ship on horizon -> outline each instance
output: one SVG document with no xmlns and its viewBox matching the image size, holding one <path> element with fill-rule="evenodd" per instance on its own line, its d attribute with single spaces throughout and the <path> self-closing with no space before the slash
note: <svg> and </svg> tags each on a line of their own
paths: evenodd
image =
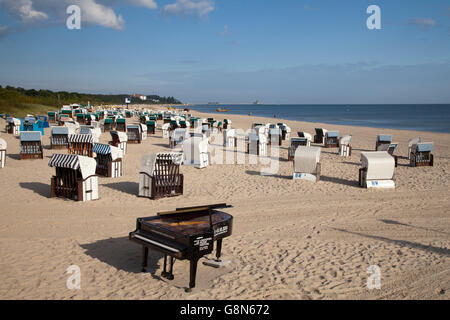
<svg viewBox="0 0 450 320">
<path fill-rule="evenodd" d="M 254 105 L 258 105 L 261 104 L 259 100 L 255 100 L 257 101 L 253 102 Z"/>
</svg>

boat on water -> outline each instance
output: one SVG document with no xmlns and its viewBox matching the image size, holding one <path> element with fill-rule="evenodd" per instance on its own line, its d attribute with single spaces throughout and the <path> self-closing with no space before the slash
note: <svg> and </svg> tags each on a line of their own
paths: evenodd
<svg viewBox="0 0 450 320">
<path fill-rule="evenodd" d="M 218 112 L 226 112 L 229 110 L 227 109 L 223 109 L 219 108 L 215 110 Z"/>
<path fill-rule="evenodd" d="M 254 102 L 252 103 L 255 105 L 257 105 L 262 104 L 257 100 Z"/>
</svg>

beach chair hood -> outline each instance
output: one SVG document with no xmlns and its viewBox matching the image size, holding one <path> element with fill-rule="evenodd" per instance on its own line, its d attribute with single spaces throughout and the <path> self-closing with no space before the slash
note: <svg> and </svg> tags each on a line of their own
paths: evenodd
<svg viewBox="0 0 450 320">
<path fill-rule="evenodd" d="M 118 136 L 120 142 L 126 142 L 128 141 L 128 137 L 126 132 L 114 131 L 110 131 L 111 138 L 112 137 L 114 137 L 114 135 Z"/>
<path fill-rule="evenodd" d="M 170 155 L 172 159 L 172 161 L 176 164 L 181 164 L 182 160 L 182 154 L 180 153 L 155 153 L 148 155 L 144 155 L 141 161 L 141 171 L 153 176 L 155 169 L 156 165 L 156 161 L 159 155 Z"/>
<path fill-rule="evenodd" d="M 51 127 L 51 134 L 54 135 L 68 135 L 69 133 L 69 128 L 64 126 L 55 126 Z"/>
<path fill-rule="evenodd" d="M 32 142 L 41 141 L 41 133 L 38 131 L 25 131 L 20 133 L 20 141 L 23 142 Z"/>
<path fill-rule="evenodd" d="M 113 161 L 117 160 L 118 159 L 123 158 L 123 152 L 120 148 L 116 147 L 106 144 L 95 143 L 93 147 L 92 151 L 97 154 L 107 155 L 110 154 Z"/>
<path fill-rule="evenodd" d="M 342 145 L 349 145 L 352 141 L 352 136 L 350 135 L 346 135 L 342 136 L 339 140 L 339 144 Z"/>
<path fill-rule="evenodd" d="M 375 151 L 373 152 L 361 152 L 361 159 L 362 167 L 367 169 L 366 180 L 389 180 L 393 178 L 395 166 L 395 161 L 393 157 L 384 151 Z"/>
<path fill-rule="evenodd" d="M 68 141 L 72 143 L 94 143 L 94 138 L 92 135 L 88 134 L 73 134 L 69 135 Z"/>
<path fill-rule="evenodd" d="M 408 142 L 408 146 L 411 147 L 414 145 L 415 145 L 422 142 L 422 141 L 421 137 L 417 137 L 417 138 L 410 139 Z"/>
<path fill-rule="evenodd" d="M 294 173 L 304 173 L 315 174 L 316 172 L 317 164 L 320 160 L 321 149 L 317 147 L 300 146 L 295 150 L 294 167 Z"/>
<path fill-rule="evenodd" d="M 95 175 L 96 169 L 96 160 L 92 158 L 83 156 L 63 154 L 53 154 L 49 162 L 49 166 L 54 167 L 67 168 L 75 170 L 80 170 L 81 174 L 84 180 L 90 176 Z"/>
</svg>

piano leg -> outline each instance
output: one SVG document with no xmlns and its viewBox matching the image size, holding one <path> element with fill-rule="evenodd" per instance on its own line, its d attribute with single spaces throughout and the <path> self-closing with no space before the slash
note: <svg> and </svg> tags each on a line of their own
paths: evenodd
<svg viewBox="0 0 450 320">
<path fill-rule="evenodd" d="M 167 256 L 165 253 L 164 258 L 164 268 L 162 274 L 161 273 L 162 277 L 163 277 L 169 280 L 173 280 L 174 278 L 172 271 L 173 273 L 173 268 L 174 258 L 170 256 L 169 259 L 170 259 L 169 261 L 170 263 L 169 272 L 167 272 Z"/>
<path fill-rule="evenodd" d="M 195 287 L 195 282 L 196 278 L 197 266 L 198 258 L 193 258 L 190 262 L 190 277 L 189 288 L 186 289 L 186 292 L 191 292 L 193 287 Z"/>
<path fill-rule="evenodd" d="M 148 259 L 148 248 L 145 246 L 143 246 L 142 257 L 142 267 L 141 272 L 146 272 L 147 263 Z"/>
<path fill-rule="evenodd" d="M 220 262 L 221 261 L 220 256 L 221 258 L 222 243 L 222 239 L 221 239 L 217 240 L 217 242 L 216 257 L 216 261 Z"/>
</svg>

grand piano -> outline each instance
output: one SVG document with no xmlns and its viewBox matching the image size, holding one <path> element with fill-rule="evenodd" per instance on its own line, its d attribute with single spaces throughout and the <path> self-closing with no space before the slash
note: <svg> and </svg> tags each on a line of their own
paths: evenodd
<svg viewBox="0 0 450 320">
<path fill-rule="evenodd" d="M 137 219 L 136 230 L 129 234 L 130 240 L 142 245 L 142 270 L 144 273 L 147 266 L 148 254 L 148 249 L 156 250 L 164 254 L 164 268 L 161 276 L 173 281 L 173 265 L 175 259 L 184 260 L 190 260 L 190 278 L 189 287 L 186 291 L 191 291 L 195 286 L 196 273 L 198 260 L 205 255 L 212 253 L 214 248 L 214 240 L 217 244 L 216 249 L 216 262 L 220 263 L 221 252 L 222 248 L 222 239 L 231 235 L 232 231 L 232 227 L 233 217 L 225 212 L 217 210 L 232 207 L 221 202 L 221 204 L 208 205 L 192 207 L 178 208 L 174 211 L 160 212 L 155 216 Z"/>
</svg>

